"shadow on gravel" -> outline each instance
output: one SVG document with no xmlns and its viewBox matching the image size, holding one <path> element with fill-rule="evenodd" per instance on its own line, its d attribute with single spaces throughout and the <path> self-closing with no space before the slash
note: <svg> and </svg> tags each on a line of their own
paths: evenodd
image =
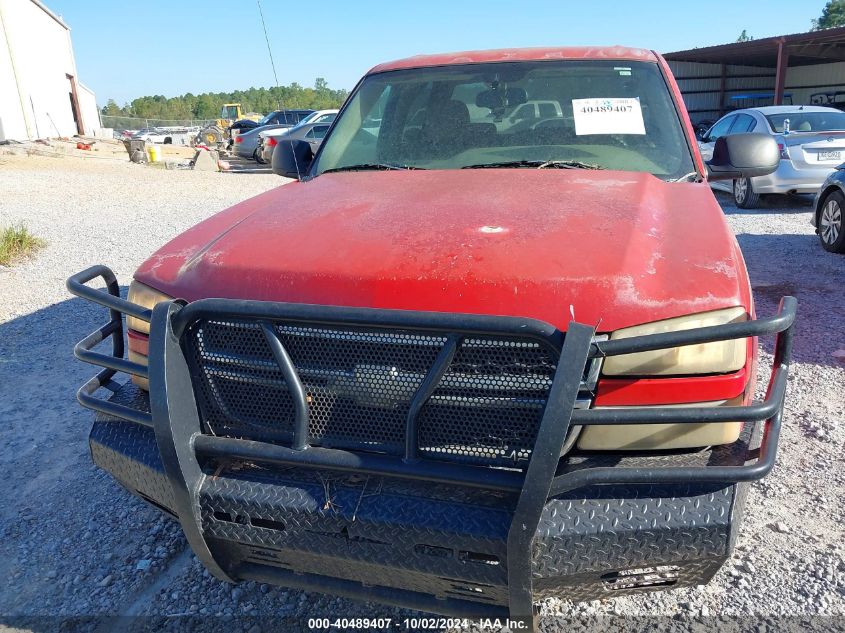
<svg viewBox="0 0 845 633">
<path fill-rule="evenodd" d="M 799 300 L 798 319 L 796 326 L 793 354 L 795 361 L 834 367 L 843 367 L 842 363 L 832 356 L 833 352 L 845 348 L 845 331 L 842 327 L 842 316 L 845 312 L 845 257 L 824 251 L 815 235 L 789 234 L 756 234 L 740 233 L 737 237 L 749 270 L 758 316 L 764 317 L 775 313 L 780 298 L 786 295 L 793 295 Z M 759 339 L 767 353 L 773 353 L 773 336 Z"/>
<path fill-rule="evenodd" d="M 780 214 L 798 214 L 810 212 L 813 208 L 814 196 L 798 194 L 792 195 L 762 195 L 758 208 L 744 209 L 736 207 L 732 195 L 725 192 L 714 190 L 715 195 L 723 210 L 726 215 L 750 215 L 763 214 L 767 212 L 776 212 Z"/>
<path fill-rule="evenodd" d="M 94 414 L 77 404 L 74 392 L 98 370 L 73 358 L 73 345 L 109 320 L 107 309 L 77 298 L 68 299 L 0 324 L 0 465 L 5 473 L 0 491 L 0 631 L 10 629 L 49 633 L 56 631 L 117 632 L 194 630 L 215 633 L 310 630 L 308 618 L 387 617 L 396 622 L 420 613 L 250 582 L 233 586 L 213 578 L 187 550 L 187 544 L 178 524 L 132 495 L 91 462 L 87 440 Z M 96 349 L 109 350 L 109 341 Z"/>
<path fill-rule="evenodd" d="M 222 173 L 257 174 L 273 174 L 270 164 L 261 164 L 254 160 L 245 158 L 234 154 L 231 154 L 222 159 L 229 163 L 229 169 Z"/>
<path fill-rule="evenodd" d="M 0 629 L 22 617 L 33 617 L 33 631 L 60 631 L 58 620 L 38 617 L 61 614 L 72 617 L 117 612 L 186 546 L 180 532 L 158 513 L 122 490 L 108 475 L 92 466 L 87 443 L 93 415 L 76 404 L 75 390 L 97 371 L 73 358 L 72 345 L 107 321 L 107 310 L 76 298 L 70 298 L 0 324 L 0 466 L 5 474 L 0 491 Z M 137 567 L 142 559 L 150 563 Z"/>
</svg>

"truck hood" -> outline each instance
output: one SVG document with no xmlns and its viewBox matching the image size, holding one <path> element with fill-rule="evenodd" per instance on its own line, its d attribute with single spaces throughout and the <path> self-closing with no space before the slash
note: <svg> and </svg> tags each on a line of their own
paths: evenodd
<svg viewBox="0 0 845 633">
<path fill-rule="evenodd" d="M 180 235 L 148 259 L 134 275 L 138 280 L 172 296 L 190 301 L 212 297 L 532 317 L 564 329 L 572 318 L 605 331 L 679 315 L 741 305 L 750 310 L 750 291 L 742 256 L 707 183 L 667 183 L 647 174 L 605 171 L 513 169 L 399 171 L 334 173 L 277 188 L 222 212 Z"/>
</svg>

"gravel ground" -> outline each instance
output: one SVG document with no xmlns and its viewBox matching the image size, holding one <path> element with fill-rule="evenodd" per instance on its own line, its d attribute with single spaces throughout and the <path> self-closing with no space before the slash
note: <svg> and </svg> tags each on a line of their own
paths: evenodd
<svg viewBox="0 0 845 633">
<path fill-rule="evenodd" d="M 92 371 L 71 358 L 71 346 L 105 318 L 102 310 L 66 295 L 65 277 L 95 262 L 108 263 L 126 284 L 136 266 L 157 246 L 214 212 L 280 184 L 272 174 L 231 175 L 159 170 L 113 161 L 0 156 L 0 226 L 22 222 L 49 244 L 36 257 L 0 274 L 0 460 L 8 484 L 0 487 L 0 629 L 49 631 L 59 628 L 57 616 L 76 618 L 71 625 L 87 630 L 196 629 L 258 632 L 275 622 L 283 630 L 306 630 L 306 617 L 404 617 L 408 612 L 250 583 L 233 587 L 212 579 L 191 554 L 178 528 L 91 465 L 87 445 L 90 415 L 75 404 L 73 392 Z M 750 617 L 750 628 L 783 628 L 784 616 L 806 616 L 794 626 L 822 630 L 845 626 L 845 457 L 845 365 L 833 353 L 845 348 L 845 258 L 823 252 L 809 224 L 810 200 L 784 197 L 754 211 L 738 210 L 722 193 L 718 196 L 746 256 L 761 316 L 772 313 L 781 294 L 795 294 L 800 300 L 800 314 L 779 460 L 773 475 L 752 486 L 736 553 L 707 587 L 581 604 L 552 600 L 543 604 L 543 631 L 609 627 L 607 616 L 673 616 L 659 621 L 688 631 L 689 620 L 714 615 Z M 655 621 L 625 620 L 646 631 Z M 769 341 L 761 343 L 764 363 L 771 359 Z M 161 621 L 156 616 L 199 616 Z"/>
</svg>

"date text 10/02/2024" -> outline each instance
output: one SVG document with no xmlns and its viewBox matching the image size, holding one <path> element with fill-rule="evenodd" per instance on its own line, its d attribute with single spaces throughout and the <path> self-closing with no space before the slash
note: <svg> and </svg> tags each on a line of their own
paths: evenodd
<svg viewBox="0 0 845 633">
<path fill-rule="evenodd" d="M 459 618 L 415 617 L 396 620 L 389 618 L 310 618 L 307 623 L 309 629 L 314 630 L 338 629 L 343 630 L 358 629 L 362 630 L 373 629 L 380 630 L 394 628 L 402 630 L 438 630 L 458 628 L 465 629 L 474 626 L 481 629 L 498 630 L 506 628 L 512 631 L 527 629 L 527 623 L 523 621 L 493 618 L 474 620 Z"/>
</svg>

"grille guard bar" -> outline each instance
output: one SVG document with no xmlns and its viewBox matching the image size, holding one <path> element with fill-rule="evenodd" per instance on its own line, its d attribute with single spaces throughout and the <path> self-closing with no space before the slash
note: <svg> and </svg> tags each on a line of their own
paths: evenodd
<svg viewBox="0 0 845 633">
<path fill-rule="evenodd" d="M 550 497 L 591 485 L 703 482 L 729 484 L 763 478 L 774 466 L 788 376 L 797 306 L 795 297 L 783 297 L 775 316 L 763 319 L 611 341 L 596 341 L 594 328 L 572 321 L 565 335 L 549 324 L 531 319 L 319 306 L 207 298 L 187 305 L 177 301 L 161 303 L 152 312 L 121 298 L 115 274 L 105 266 L 94 266 L 67 279 L 70 293 L 110 309 L 110 321 L 78 343 L 73 352 L 81 360 L 104 368 L 77 391 L 80 404 L 97 412 L 154 428 L 166 472 L 173 486 L 179 520 L 195 553 L 216 577 L 231 581 L 232 570 L 225 570 L 210 552 L 202 533 L 196 495 L 204 476 L 198 456 L 240 459 L 253 462 L 350 471 L 507 491 L 519 494 L 508 535 L 508 573 L 511 616 L 533 622 L 531 560 L 532 544 L 544 505 Z M 315 324 L 420 329 L 448 334 L 449 341 L 414 396 L 407 427 L 408 434 L 405 458 L 307 446 L 307 409 L 301 385 L 280 340 L 266 324 L 280 320 L 304 320 Z M 526 472 L 422 460 L 415 451 L 413 413 L 423 405 L 454 349 L 455 337 L 474 334 L 531 336 L 561 352 Z M 575 409 L 575 403 L 584 370 L 589 359 L 769 334 L 776 335 L 773 366 L 764 401 L 747 406 L 671 408 Z M 180 342 L 187 327 L 201 317 L 226 318 L 244 317 L 258 320 L 297 402 L 297 426 L 292 447 L 202 434 L 189 369 Z M 764 423 L 761 443 L 754 463 L 738 466 L 669 467 L 661 468 L 590 467 L 559 474 L 560 451 L 571 426 L 635 424 L 686 424 L 733 421 Z M 116 385 L 111 378 L 119 371 L 151 379 L 151 414 L 105 400 L 94 395 L 101 387 L 114 392 Z M 150 369 L 124 359 L 122 313 L 151 322 Z M 111 336 L 112 354 L 94 352 L 94 347 Z M 85 284 L 98 277 L 104 279 L 106 290 L 93 289 Z M 420 604 L 421 597 L 396 597 L 393 603 Z M 448 611 L 466 613 L 464 604 Z M 350 588 L 343 595 L 356 596 Z"/>
<path fill-rule="evenodd" d="M 124 338 L 122 313 L 150 322 L 152 311 L 120 298 L 120 287 L 112 270 L 102 265 L 95 265 L 72 276 L 66 281 L 66 287 L 71 294 L 108 308 L 110 315 L 109 321 L 75 345 L 74 354 L 78 360 L 105 368 L 77 390 L 77 399 L 82 406 L 101 413 L 126 420 L 152 428 L 152 417 L 149 413 L 114 403 L 94 395 L 101 387 L 114 392 L 118 386 L 112 379 L 117 372 L 148 378 L 148 367 L 124 359 Z M 112 351 L 110 355 L 92 351 L 95 347 L 110 336 L 112 340 Z M 100 277 L 106 285 L 106 291 L 91 288 L 85 284 Z"/>
</svg>

